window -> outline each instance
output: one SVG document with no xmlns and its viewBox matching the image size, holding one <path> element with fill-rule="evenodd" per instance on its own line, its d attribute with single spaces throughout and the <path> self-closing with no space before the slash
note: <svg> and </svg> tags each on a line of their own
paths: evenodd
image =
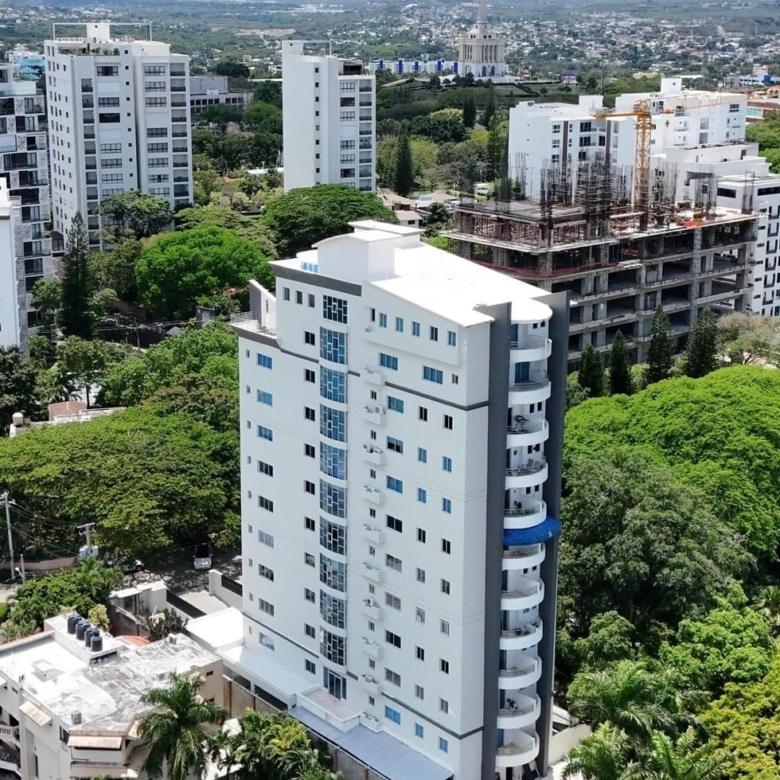
<svg viewBox="0 0 780 780">
<path fill-rule="evenodd" d="M 444 699 L 439 699 L 439 708 L 441 712 L 445 713 L 449 713 L 449 706 L 448 701 Z M 443 740 L 440 737 L 440 745 Z M 445 743 L 446 745 L 446 740 Z"/>
<path fill-rule="evenodd" d="M 448 661 L 444 659 L 440 659 L 440 671 L 445 674 L 449 674 L 450 666 L 449 661 Z"/>
<path fill-rule="evenodd" d="M 267 511 L 272 512 L 274 511 L 273 501 L 263 496 L 258 495 L 258 507 Z"/>
<path fill-rule="evenodd" d="M 401 675 L 391 669 L 385 668 L 385 680 L 396 686 L 400 687 L 401 683 Z"/>
<path fill-rule="evenodd" d="M 260 543 L 272 548 L 274 547 L 274 537 L 270 534 L 261 530 L 258 530 L 258 540 Z"/>
<path fill-rule="evenodd" d="M 346 490 L 341 487 L 333 485 L 323 480 L 320 480 L 320 509 L 327 513 L 343 519 L 346 515 Z"/>
<path fill-rule="evenodd" d="M 314 555 L 309 553 L 304 553 L 304 564 L 313 567 L 315 566 L 315 559 Z"/>
<path fill-rule="evenodd" d="M 273 363 L 272 357 L 269 356 L 262 353 L 257 353 L 257 365 L 264 368 L 272 369 Z"/>
<path fill-rule="evenodd" d="M 416 580 L 421 583 L 425 583 L 426 579 L 426 575 L 425 570 L 418 568 L 416 570 Z"/>
<path fill-rule="evenodd" d="M 388 318 L 386 313 L 381 313 L 380 311 L 379 316 L 379 327 L 384 328 L 388 327 L 387 326 Z"/>
<path fill-rule="evenodd" d="M 304 382 L 314 383 L 316 380 L 316 375 L 314 370 L 308 369 L 304 369 Z"/>
<path fill-rule="evenodd" d="M 402 454 L 404 449 L 403 442 L 396 438 L 388 436 L 387 439 L 387 446 L 388 450 Z"/>
<path fill-rule="evenodd" d="M 168 137 L 168 129 L 163 127 L 159 128 L 147 128 L 147 137 Z"/>
<path fill-rule="evenodd" d="M 400 413 L 404 413 L 404 401 L 392 396 L 388 396 L 388 408 L 393 411 Z"/>
<path fill-rule="evenodd" d="M 450 626 L 448 622 L 444 620 L 440 620 L 440 632 L 445 635 L 450 635 Z"/>
<path fill-rule="evenodd" d="M 385 641 L 390 644 L 399 649 L 401 648 L 401 637 L 398 635 L 386 629 L 385 634 Z"/>
<path fill-rule="evenodd" d="M 399 317 L 395 317 L 395 330 L 398 332 L 403 332 L 404 328 L 404 322 L 403 318 Z"/>
<path fill-rule="evenodd" d="M 304 444 L 304 454 L 306 457 L 310 457 L 314 458 L 316 454 L 316 450 L 314 445 L 308 444 Z"/>
<path fill-rule="evenodd" d="M 394 356 L 389 355 L 385 353 L 379 353 L 379 366 L 393 370 L 398 370 L 398 358 Z"/>
<path fill-rule="evenodd" d="M 427 463 L 427 450 L 423 448 L 418 447 L 417 456 L 418 462 Z"/>
<path fill-rule="evenodd" d="M 385 563 L 387 567 L 394 570 L 398 572 L 402 572 L 402 561 L 394 556 L 386 553 L 386 558 Z"/>
<path fill-rule="evenodd" d="M 415 650 L 415 656 L 417 660 L 424 661 L 425 659 L 425 649 L 416 645 Z M 424 620 L 423 620 L 419 622 L 424 622 Z"/>
<path fill-rule="evenodd" d="M 316 417 L 316 413 L 314 409 L 309 407 L 304 407 L 304 416 L 306 420 L 311 421 L 315 421 Z"/>
<path fill-rule="evenodd" d="M 257 402 L 270 406 L 274 405 L 273 404 L 273 397 L 271 393 L 266 391 L 257 390 Z"/>
<path fill-rule="evenodd" d="M 423 608 L 417 607 L 415 609 L 415 619 L 417 623 L 424 624 L 425 622 L 425 612 Z M 417 650 L 417 656 L 418 660 L 424 660 L 424 651 L 418 647 Z"/>
<path fill-rule="evenodd" d="M 451 554 L 451 541 L 443 538 L 441 541 L 442 552 L 446 554 Z"/>
<path fill-rule="evenodd" d="M 145 107 L 167 107 L 167 97 L 145 97 Z"/>
<path fill-rule="evenodd" d="M 442 578 L 440 586 L 441 592 L 447 595 L 451 594 L 450 593 L 450 582 Z"/>
<path fill-rule="evenodd" d="M 401 721 L 401 716 L 399 712 L 386 704 L 384 712 L 385 718 L 398 725 L 400 725 Z"/>
<path fill-rule="evenodd" d="M 274 574 L 273 570 L 268 567 L 262 564 L 258 564 L 258 574 L 262 577 L 274 582 Z"/>
<path fill-rule="evenodd" d="M 320 445 L 320 470 L 329 476 L 344 480 L 347 478 L 347 467 L 346 463 L 347 455 L 346 451 L 321 442 Z"/>
<path fill-rule="evenodd" d="M 443 371 L 427 366 L 423 366 L 423 379 L 429 381 L 439 384 L 443 383 Z"/>
<path fill-rule="evenodd" d="M 347 385 L 347 374 L 344 372 L 330 369 L 321 365 L 320 370 L 320 394 L 323 398 L 341 403 L 346 403 Z"/>
<path fill-rule="evenodd" d="M 427 503 L 427 491 L 422 488 L 417 488 L 417 501 L 423 503 Z"/>
<path fill-rule="evenodd" d="M 412 325 L 412 335 L 418 337 L 420 336 L 420 323 L 413 320 Z"/>
<path fill-rule="evenodd" d="M 385 596 L 385 601 L 386 605 L 396 610 L 400 611 L 401 607 L 401 601 L 400 597 L 386 591 Z"/>
<path fill-rule="evenodd" d="M 448 345 L 451 346 L 456 346 L 457 341 L 456 340 L 456 334 L 454 331 L 448 330 Z"/>
<path fill-rule="evenodd" d="M 320 518 L 320 543 L 323 548 L 331 552 L 341 555 L 346 555 L 346 529 L 342 526 L 331 522 L 324 518 Z"/>
<path fill-rule="evenodd" d="M 257 469 L 259 473 L 262 473 L 272 477 L 274 472 L 273 466 L 262 461 L 258 459 L 257 464 Z"/>
<path fill-rule="evenodd" d="M 314 495 L 316 490 L 314 483 L 304 480 L 304 492 L 308 494 Z"/>
<path fill-rule="evenodd" d="M 453 416 L 444 414 L 443 417 L 443 428 L 449 430 L 453 430 L 454 424 Z"/>
<path fill-rule="evenodd" d="M 299 290 L 297 290 L 295 294 L 296 296 L 296 303 L 300 305 L 301 304 L 303 303 L 303 292 Z"/>
<path fill-rule="evenodd" d="M 421 543 L 426 543 L 427 538 L 427 534 L 426 530 L 421 528 L 417 528 L 417 541 Z"/>
<path fill-rule="evenodd" d="M 334 363 L 346 364 L 346 334 L 324 328 L 320 328 L 320 357 Z"/>
<path fill-rule="evenodd" d="M 315 345 L 315 335 L 313 332 L 305 331 L 304 334 L 304 338 L 305 344 L 313 346 Z"/>
<path fill-rule="evenodd" d="M 446 754 L 448 751 L 448 741 L 440 736 L 438 742 L 439 749 Z M 443 709 L 442 712 L 448 712 L 448 709 Z"/>
<path fill-rule="evenodd" d="M 346 432 L 346 417 L 345 412 L 322 405 L 320 407 L 320 433 L 328 438 L 341 442 L 345 442 Z"/>
<path fill-rule="evenodd" d="M 320 581 L 328 587 L 334 590 L 342 592 L 346 591 L 346 564 L 335 561 L 320 553 Z"/>
<path fill-rule="evenodd" d="M 414 688 L 414 693 L 415 697 L 421 700 L 425 699 L 424 698 L 424 691 L 423 687 L 419 685 L 415 685 Z"/>
<path fill-rule="evenodd" d="M 305 517 L 304 520 L 304 526 L 306 530 L 311 531 L 316 531 L 316 524 L 313 518 Z"/>
<path fill-rule="evenodd" d="M 264 612 L 272 616 L 274 615 L 274 605 L 271 603 L 262 599 L 258 598 L 257 603 L 259 609 Z"/>
<path fill-rule="evenodd" d="M 168 143 L 148 143 L 147 146 L 147 152 L 157 154 L 167 153 L 169 149 Z"/>
<path fill-rule="evenodd" d="M 273 440 L 273 434 L 272 430 L 264 426 L 258 425 L 257 429 L 257 433 L 258 437 L 271 441 Z"/>
<path fill-rule="evenodd" d="M 305 659 L 305 670 L 312 674 L 316 674 L 316 664 L 312 661 L 308 659 Z"/>
<path fill-rule="evenodd" d="M 450 514 L 452 511 L 452 503 L 450 499 L 446 498 L 442 498 L 442 512 Z"/>
<path fill-rule="evenodd" d="M 426 407 L 418 407 L 418 419 L 421 421 L 428 421 L 428 411 Z"/>
<path fill-rule="evenodd" d="M 386 526 L 391 529 L 399 533 L 401 533 L 403 529 L 403 522 L 399 519 L 389 515 L 386 515 Z"/>
<path fill-rule="evenodd" d="M 328 624 L 344 630 L 346 618 L 346 602 L 343 600 L 328 594 L 320 590 L 320 615 Z"/>
<path fill-rule="evenodd" d="M 415 723 L 414 732 L 416 737 L 420 738 L 424 738 L 424 728 L 421 724 L 417 723 Z"/>
<path fill-rule="evenodd" d="M 442 456 L 442 469 L 447 472 L 452 472 L 452 459 L 446 456 Z"/>
<path fill-rule="evenodd" d="M 289 301 L 290 299 L 290 290 L 288 287 L 284 287 L 283 290 L 283 300 L 285 301 Z"/>
<path fill-rule="evenodd" d="M 316 634 L 315 627 L 308 624 L 305 624 L 304 628 L 306 636 L 310 637 L 311 638 L 315 638 Z"/>
<path fill-rule="evenodd" d="M 431 326 L 429 330 L 429 334 L 430 340 L 434 341 L 438 341 L 438 328 L 433 326 Z"/>
<path fill-rule="evenodd" d="M 403 481 L 397 478 L 388 475 L 386 478 L 386 485 L 388 490 L 399 493 L 403 493 Z"/>
<path fill-rule="evenodd" d="M 112 66 L 105 65 L 101 65 L 96 68 L 97 75 L 100 77 L 114 77 L 118 76 L 118 66 L 114 65 Z"/>
<path fill-rule="evenodd" d="M 305 587 L 304 592 L 304 596 L 305 600 L 314 603 L 316 598 L 315 592 Z"/>
</svg>

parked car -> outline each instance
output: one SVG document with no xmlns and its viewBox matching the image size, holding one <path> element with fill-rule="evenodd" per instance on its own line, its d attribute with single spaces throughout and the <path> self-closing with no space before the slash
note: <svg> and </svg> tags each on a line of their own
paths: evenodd
<svg viewBox="0 0 780 780">
<path fill-rule="evenodd" d="M 145 565 L 141 560 L 133 558 L 110 558 L 105 559 L 105 564 L 108 566 L 120 569 L 125 574 L 134 574 L 145 570 Z"/>
<path fill-rule="evenodd" d="M 212 557 L 210 545 L 207 543 L 201 543 L 196 547 L 193 559 L 193 568 L 197 571 L 209 570 L 212 566 Z"/>
</svg>

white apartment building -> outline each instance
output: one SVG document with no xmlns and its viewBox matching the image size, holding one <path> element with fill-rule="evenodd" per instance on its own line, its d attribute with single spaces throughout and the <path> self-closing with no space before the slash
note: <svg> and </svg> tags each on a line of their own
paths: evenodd
<svg viewBox="0 0 780 780">
<path fill-rule="evenodd" d="M 36 325 L 36 315 L 32 307 L 32 290 L 38 279 L 55 274 L 50 225 L 51 214 L 44 96 L 38 93 L 35 81 L 16 78 L 14 64 L 0 63 L 0 177 L 6 181 L 10 195 L 21 206 L 15 238 L 15 293 L 19 309 L 17 343 L 26 350 L 29 329 Z M 0 289 L 0 297 L 10 297 L 11 293 Z"/>
<path fill-rule="evenodd" d="M 241 397 L 243 643 L 228 652 L 251 683 L 313 729 L 392 780 L 491 780 L 546 775 L 551 733 L 560 467 L 568 334 L 567 293 L 551 294 L 427 245 L 417 229 L 364 220 L 352 224 L 353 233 L 327 239 L 292 259 L 275 262 L 276 296 L 254 284 L 251 318 L 238 324 Z"/>
<path fill-rule="evenodd" d="M 754 255 L 754 267 L 749 277 L 749 292 L 745 300 L 745 309 L 766 316 L 780 316 L 780 269 L 777 264 L 780 257 L 780 174 L 753 175 L 749 174 L 725 176 L 717 181 L 717 203 L 727 207 L 755 211 L 759 216 Z"/>
<path fill-rule="evenodd" d="M 52 185 L 53 229 L 64 237 L 76 213 L 80 213 L 88 228 L 90 245 L 101 245 L 99 202 L 117 192 L 137 190 L 167 199 L 172 209 L 192 202 L 192 167 L 189 100 L 189 56 L 171 53 L 169 44 L 148 40 L 137 40 L 113 34 L 113 24 L 102 22 L 85 24 L 85 34 L 79 37 L 57 37 L 55 24 L 52 39 L 45 42 Z"/>
<path fill-rule="evenodd" d="M 228 85 L 228 77 L 211 74 L 205 75 L 194 75 L 189 77 L 190 101 L 190 109 L 193 117 L 197 116 L 211 106 L 218 105 L 227 105 L 239 110 L 244 110 L 253 102 L 254 96 L 252 92 L 231 92 Z"/>
<path fill-rule="evenodd" d="M 374 192 L 376 187 L 376 133 L 375 76 L 366 74 L 360 62 L 340 59 L 331 55 L 305 55 L 303 41 L 282 41 L 283 120 L 284 191 L 322 184 L 341 184 L 368 192 Z"/>
<path fill-rule="evenodd" d="M 5 180 L 0 177 L 0 347 L 9 347 L 20 346 L 21 340 L 20 313 L 17 280 L 17 247 L 16 234 L 20 229 L 21 221 L 20 206 L 17 199 L 11 199 Z"/>
<path fill-rule="evenodd" d="M 142 646 L 130 645 L 90 626 L 87 631 L 61 614 L 44 622 L 44 631 L 0 647 L 0 769 L 4 776 L 50 780 L 93 778 L 97 776 L 116 778 L 147 778 L 142 766 L 148 752 L 138 733 L 138 720 L 151 708 L 142 698 L 151 689 L 165 686 L 173 673 L 187 673 L 194 669 L 203 674 L 202 697 L 222 703 L 222 665 L 218 658 L 185 635 L 172 635 L 164 640 Z"/>
</svg>

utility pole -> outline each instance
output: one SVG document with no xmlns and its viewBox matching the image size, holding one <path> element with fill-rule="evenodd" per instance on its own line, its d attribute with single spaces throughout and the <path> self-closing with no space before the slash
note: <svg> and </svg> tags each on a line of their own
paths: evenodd
<svg viewBox="0 0 780 780">
<path fill-rule="evenodd" d="M 84 559 L 96 557 L 96 553 L 91 544 L 91 533 L 95 528 L 95 523 L 93 522 L 77 526 L 77 530 L 85 535 L 86 539 L 86 545 L 79 550 L 80 558 Z"/>
<path fill-rule="evenodd" d="M 12 581 L 16 579 L 14 564 L 14 556 L 12 534 L 10 512 L 9 496 L 8 492 L 3 492 L 2 497 L 4 504 L 8 538 L 9 554 L 9 565 Z"/>
</svg>

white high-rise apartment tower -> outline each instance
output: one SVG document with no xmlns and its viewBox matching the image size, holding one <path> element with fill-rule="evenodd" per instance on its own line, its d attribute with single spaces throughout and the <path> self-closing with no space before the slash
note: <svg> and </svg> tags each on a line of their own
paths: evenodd
<svg viewBox="0 0 780 780">
<path fill-rule="evenodd" d="M 360 62 L 340 59 L 331 55 L 305 55 L 303 41 L 282 41 L 284 191 L 322 184 L 341 184 L 369 192 L 375 191 L 376 150 L 375 145 L 375 77 L 366 73 Z"/>
<path fill-rule="evenodd" d="M 53 229 L 64 236 L 77 212 L 88 225 L 90 245 L 101 243 L 99 202 L 117 192 L 137 190 L 167 199 L 172 209 L 192 202 L 192 165 L 189 108 L 189 56 L 171 53 L 169 44 L 146 39 L 142 41 L 113 34 L 114 25 L 102 22 L 85 24 L 85 33 L 78 37 L 58 37 L 55 23 L 51 40 L 45 41 L 46 71 L 52 183 Z"/>
<path fill-rule="evenodd" d="M 417 229 L 369 221 L 353 223 L 354 232 L 325 240 L 296 258 L 275 262 L 276 296 L 255 285 L 250 320 L 239 324 L 242 435 L 244 667 L 257 688 L 285 703 L 296 717 L 388 777 L 470 780 L 520 777 L 524 767 L 546 774 L 551 726 L 560 469 L 568 327 L 567 293 L 551 294 L 422 243 Z"/>
<path fill-rule="evenodd" d="M 5 180 L 0 177 L 0 347 L 12 347 L 21 345 L 21 329 L 17 279 L 17 242 L 16 235 L 21 225 L 21 209 L 18 199 L 11 199 Z"/>
</svg>

